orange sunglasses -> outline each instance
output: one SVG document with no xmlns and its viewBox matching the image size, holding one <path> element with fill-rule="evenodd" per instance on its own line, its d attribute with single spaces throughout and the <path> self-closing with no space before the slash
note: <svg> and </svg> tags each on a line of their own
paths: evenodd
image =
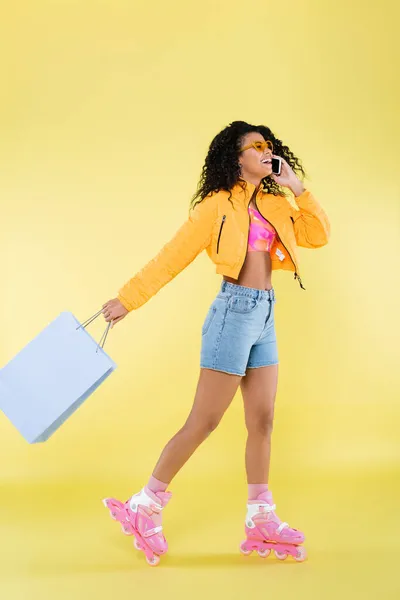
<svg viewBox="0 0 400 600">
<path fill-rule="evenodd" d="M 242 148 L 241 148 L 240 152 L 242 152 L 252 147 L 261 153 L 262 152 L 267 148 L 273 152 L 273 146 L 272 141 L 268 140 L 266 141 L 256 141 Z"/>
</svg>

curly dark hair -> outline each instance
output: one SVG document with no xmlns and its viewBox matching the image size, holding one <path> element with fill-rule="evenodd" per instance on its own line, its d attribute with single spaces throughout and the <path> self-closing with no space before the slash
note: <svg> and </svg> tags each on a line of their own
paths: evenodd
<svg viewBox="0 0 400 600">
<path fill-rule="evenodd" d="M 306 174 L 300 161 L 281 140 L 276 137 L 269 128 L 263 125 L 252 125 L 243 121 L 234 121 L 215 136 L 210 145 L 200 177 L 196 192 L 191 201 L 193 207 L 212 192 L 216 192 L 222 189 L 229 191 L 238 181 L 240 176 L 239 153 L 243 138 L 247 133 L 258 132 L 267 140 L 272 140 L 275 155 L 283 157 L 297 174 L 304 178 Z M 275 195 L 286 195 L 285 189 L 268 176 L 261 181 L 265 190 Z"/>
</svg>

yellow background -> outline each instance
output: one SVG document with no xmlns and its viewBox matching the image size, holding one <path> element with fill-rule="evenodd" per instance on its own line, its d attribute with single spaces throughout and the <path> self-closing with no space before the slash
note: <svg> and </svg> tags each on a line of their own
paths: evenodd
<svg viewBox="0 0 400 600">
<path fill-rule="evenodd" d="M 198 379 L 201 324 L 221 281 L 205 253 L 141 309 L 116 326 L 105 345 L 119 369 L 47 443 L 31 447 L 0 414 L 0 596 L 6 600 L 128 597 L 203 598 L 279 597 L 284 598 L 398 598 L 399 524 L 399 168 L 398 10 L 397 2 L 229 0 L 146 2 L 123 1 L 25 0 L 3 6 L 0 34 L 2 78 L 0 156 L 1 213 L 0 250 L 2 259 L 0 365 L 4 364 L 64 309 L 85 321 L 161 248 L 185 219 L 211 138 L 234 119 L 267 124 L 301 158 L 310 177 L 306 182 L 331 217 L 331 244 L 317 251 L 300 250 L 305 293 L 289 273 L 274 273 L 280 367 L 270 483 L 281 518 L 306 532 L 309 560 L 302 564 L 240 556 L 247 491 L 244 468 L 245 431 L 240 391 L 218 430 L 205 443 L 172 483 L 174 498 L 163 517 L 171 552 L 152 570 L 108 515 L 100 500 L 107 495 L 126 499 L 145 483 L 163 446 L 182 424 L 190 408 Z M 105 322 L 92 324 L 89 331 L 100 338 Z"/>
</svg>

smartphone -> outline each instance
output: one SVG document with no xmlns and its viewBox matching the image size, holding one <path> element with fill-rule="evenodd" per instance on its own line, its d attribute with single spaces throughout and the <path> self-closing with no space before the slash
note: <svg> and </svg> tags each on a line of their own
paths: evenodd
<svg viewBox="0 0 400 600">
<path fill-rule="evenodd" d="M 281 173 L 282 162 L 280 157 L 272 157 L 272 173 L 278 175 L 278 176 L 282 174 Z"/>
</svg>

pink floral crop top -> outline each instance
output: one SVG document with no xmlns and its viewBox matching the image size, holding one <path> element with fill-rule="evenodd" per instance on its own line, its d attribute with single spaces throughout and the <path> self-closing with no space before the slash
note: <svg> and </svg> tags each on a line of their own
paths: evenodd
<svg viewBox="0 0 400 600">
<path fill-rule="evenodd" d="M 258 211 L 249 205 L 250 225 L 248 243 L 248 252 L 259 251 L 269 252 L 276 238 L 276 232 L 273 226 L 265 219 L 262 216 Z"/>
</svg>

